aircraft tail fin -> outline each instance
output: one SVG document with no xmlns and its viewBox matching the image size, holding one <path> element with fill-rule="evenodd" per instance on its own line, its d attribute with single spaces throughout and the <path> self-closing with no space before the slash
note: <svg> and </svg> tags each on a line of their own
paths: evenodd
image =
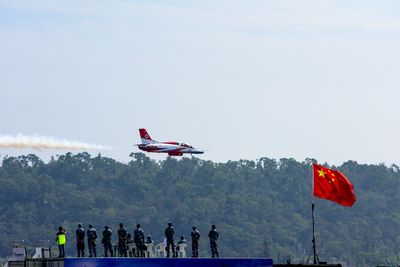
<svg viewBox="0 0 400 267">
<path fill-rule="evenodd" d="M 153 140 L 152 139 L 146 130 L 147 129 L 141 128 L 140 127 L 139 131 L 142 143 L 143 144 L 148 144 L 157 143 L 157 141 Z"/>
</svg>

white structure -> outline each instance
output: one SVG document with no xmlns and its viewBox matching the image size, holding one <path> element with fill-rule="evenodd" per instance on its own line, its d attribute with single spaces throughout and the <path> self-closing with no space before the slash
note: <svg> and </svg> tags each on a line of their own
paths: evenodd
<svg viewBox="0 0 400 267">
<path fill-rule="evenodd" d="M 178 258 L 186 258 L 186 254 L 185 249 L 187 245 L 188 244 L 179 244 L 178 243 L 177 248 L 180 248 L 176 250 L 178 251 L 177 252 Z"/>
</svg>

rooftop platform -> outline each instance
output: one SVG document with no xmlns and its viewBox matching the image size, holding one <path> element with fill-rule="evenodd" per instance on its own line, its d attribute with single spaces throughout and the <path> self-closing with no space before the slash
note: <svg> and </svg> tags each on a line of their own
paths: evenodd
<svg viewBox="0 0 400 267">
<path fill-rule="evenodd" d="M 66 258 L 64 261 L 64 267 L 124 267 L 128 266 L 133 267 L 272 267 L 273 263 L 272 259 L 254 258 L 220 258 L 216 259 L 204 258 Z"/>
</svg>

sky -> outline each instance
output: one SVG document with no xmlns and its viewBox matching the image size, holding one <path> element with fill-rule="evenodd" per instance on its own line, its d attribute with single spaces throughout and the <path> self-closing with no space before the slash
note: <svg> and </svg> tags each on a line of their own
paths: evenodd
<svg viewBox="0 0 400 267">
<path fill-rule="evenodd" d="M 160 141 L 184 141 L 207 152 L 198 158 L 220 162 L 243 159 L 254 160 L 261 158 L 294 158 L 301 161 L 307 158 L 338 165 L 349 160 L 371 164 L 400 164 L 400 104 L 400 1 L 301 0 L 203 1 L 154 0 L 144 1 L 101 0 L 73 1 L 30 0 L 24 1 L 0 0 L 0 135 L 41 135 L 102 145 L 113 149 L 88 151 L 93 155 L 101 154 L 125 162 L 130 160 L 129 153 L 139 151 L 134 145 L 140 142 L 138 128 L 146 128 L 153 139 Z M 1 157 L 33 153 L 45 159 L 67 151 L 23 149 L 0 149 Z M 166 155 L 148 154 L 152 159 L 163 160 Z"/>
</svg>

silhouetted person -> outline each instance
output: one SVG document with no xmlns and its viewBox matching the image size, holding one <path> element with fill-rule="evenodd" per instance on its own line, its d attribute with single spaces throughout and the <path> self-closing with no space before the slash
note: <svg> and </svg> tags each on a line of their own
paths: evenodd
<svg viewBox="0 0 400 267">
<path fill-rule="evenodd" d="M 97 232 L 95 228 L 94 229 L 92 225 L 89 225 L 89 229 L 87 231 L 88 246 L 89 250 L 89 256 L 92 257 L 97 257 L 96 246 Z"/>
<path fill-rule="evenodd" d="M 106 227 L 105 225 L 105 229 L 103 231 L 103 235 L 102 242 L 104 246 L 104 253 L 105 257 L 108 257 L 108 253 L 109 251 L 112 258 L 113 256 L 112 239 L 112 232 L 107 225 Z"/>
<path fill-rule="evenodd" d="M 195 224 L 192 228 L 191 236 L 192 240 L 192 257 L 197 258 L 198 256 L 198 252 L 199 244 L 200 234 L 198 230 L 197 231 L 196 226 Z"/>
<path fill-rule="evenodd" d="M 138 223 L 134 232 L 134 242 L 136 246 L 137 252 L 137 257 L 143 257 L 145 256 L 144 251 L 144 232 L 141 228 L 141 225 L 139 224 Z"/>
<path fill-rule="evenodd" d="M 127 236 L 128 232 L 127 231 L 124 227 L 122 223 L 119 224 L 118 237 L 118 246 L 119 256 L 122 257 L 127 257 L 127 243 L 126 245 L 127 240 Z"/>
<path fill-rule="evenodd" d="M 171 221 L 170 223 L 169 221 L 168 226 L 165 230 L 165 235 L 167 243 L 166 245 L 167 257 L 170 257 L 170 247 L 172 250 L 172 256 L 176 255 L 175 254 L 174 234 L 174 226 L 173 228 Z"/>
<path fill-rule="evenodd" d="M 76 232 L 77 250 L 77 257 L 84 257 L 85 244 L 84 243 L 85 235 L 85 231 L 82 227 L 82 225 L 80 222 L 78 225 L 78 229 L 77 227 Z"/>
<path fill-rule="evenodd" d="M 219 255 L 217 247 L 217 241 L 219 237 L 219 234 L 217 230 L 215 225 L 212 225 L 212 229 L 209 232 L 208 236 L 210 239 L 210 246 L 211 250 L 212 258 L 219 257 Z"/>
</svg>

